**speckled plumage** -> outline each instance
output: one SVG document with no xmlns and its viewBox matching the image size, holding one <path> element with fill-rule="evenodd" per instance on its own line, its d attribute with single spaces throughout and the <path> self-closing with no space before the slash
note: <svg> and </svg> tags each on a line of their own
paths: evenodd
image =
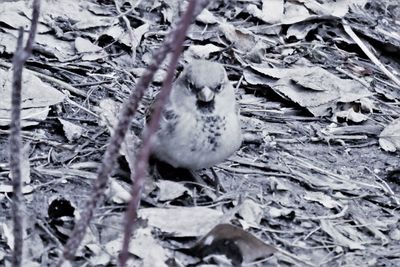
<svg viewBox="0 0 400 267">
<path fill-rule="evenodd" d="M 194 170 L 209 167 L 224 160 L 232 154 L 240 147 L 242 138 L 239 117 L 233 88 L 228 79 L 224 68 L 221 64 L 203 60 L 192 60 L 185 68 L 175 82 L 158 131 L 153 146 L 153 154 L 161 160 L 175 167 L 180 167 Z"/>
</svg>

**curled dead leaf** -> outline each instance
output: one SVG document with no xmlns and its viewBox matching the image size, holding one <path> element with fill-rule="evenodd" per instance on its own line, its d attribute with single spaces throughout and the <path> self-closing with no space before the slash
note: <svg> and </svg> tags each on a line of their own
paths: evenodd
<svg viewBox="0 0 400 267">
<path fill-rule="evenodd" d="M 384 130 L 380 133 L 379 138 L 379 143 L 381 148 L 386 151 L 393 152 L 394 152 L 400 148 L 400 119 L 397 119 L 384 128 Z"/>
<path fill-rule="evenodd" d="M 272 246 L 267 244 L 252 234 L 236 226 L 228 224 L 220 224 L 215 227 L 199 240 L 195 246 L 191 250 L 197 257 L 204 258 L 213 254 L 224 255 L 230 260 L 234 266 L 239 266 L 243 263 L 250 263 L 256 260 L 268 257 L 275 253 L 278 250 Z"/>
</svg>

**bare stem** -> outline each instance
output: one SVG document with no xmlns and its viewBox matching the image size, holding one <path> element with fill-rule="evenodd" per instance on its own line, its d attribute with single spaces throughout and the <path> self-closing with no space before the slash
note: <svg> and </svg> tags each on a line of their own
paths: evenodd
<svg viewBox="0 0 400 267">
<path fill-rule="evenodd" d="M 23 242 L 23 225 L 22 206 L 23 198 L 21 189 L 22 185 L 21 178 L 21 148 L 22 144 L 21 135 L 21 103 L 22 77 L 23 67 L 27 60 L 32 55 L 32 49 L 37 29 L 40 7 L 40 0 L 35 0 L 33 4 L 33 9 L 31 25 L 28 39 L 25 48 L 23 46 L 23 30 L 22 26 L 19 30 L 17 42 L 17 47 L 13 57 L 13 77 L 12 84 L 11 107 L 10 139 L 10 169 L 12 177 L 13 192 L 12 203 L 13 230 L 14 244 L 12 259 L 12 267 L 20 267 L 22 262 Z"/>
</svg>

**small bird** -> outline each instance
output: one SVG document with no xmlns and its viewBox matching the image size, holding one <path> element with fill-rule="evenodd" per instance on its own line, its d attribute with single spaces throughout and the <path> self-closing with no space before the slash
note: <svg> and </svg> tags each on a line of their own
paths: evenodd
<svg viewBox="0 0 400 267">
<path fill-rule="evenodd" d="M 203 60 L 191 60 L 184 68 L 180 75 L 175 81 L 168 102 L 165 106 L 159 129 L 155 137 L 152 153 L 156 158 L 169 164 L 176 168 L 182 168 L 193 170 L 210 167 L 224 160 L 236 151 L 241 146 L 242 136 L 239 115 L 239 109 L 235 99 L 234 89 L 229 81 L 224 67 L 219 63 Z"/>
</svg>

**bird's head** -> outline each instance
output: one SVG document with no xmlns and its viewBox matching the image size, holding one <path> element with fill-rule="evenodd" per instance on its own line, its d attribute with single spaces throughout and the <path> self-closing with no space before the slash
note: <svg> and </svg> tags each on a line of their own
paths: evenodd
<svg viewBox="0 0 400 267">
<path fill-rule="evenodd" d="M 176 85 L 172 94 L 172 100 L 175 104 L 180 105 L 188 111 L 193 111 L 206 114 L 209 113 L 223 111 L 229 107 L 234 106 L 235 99 L 234 95 L 234 91 L 227 77 L 226 71 L 222 65 L 218 63 L 205 60 L 193 60 L 186 65 L 183 71 L 176 81 Z"/>
</svg>

